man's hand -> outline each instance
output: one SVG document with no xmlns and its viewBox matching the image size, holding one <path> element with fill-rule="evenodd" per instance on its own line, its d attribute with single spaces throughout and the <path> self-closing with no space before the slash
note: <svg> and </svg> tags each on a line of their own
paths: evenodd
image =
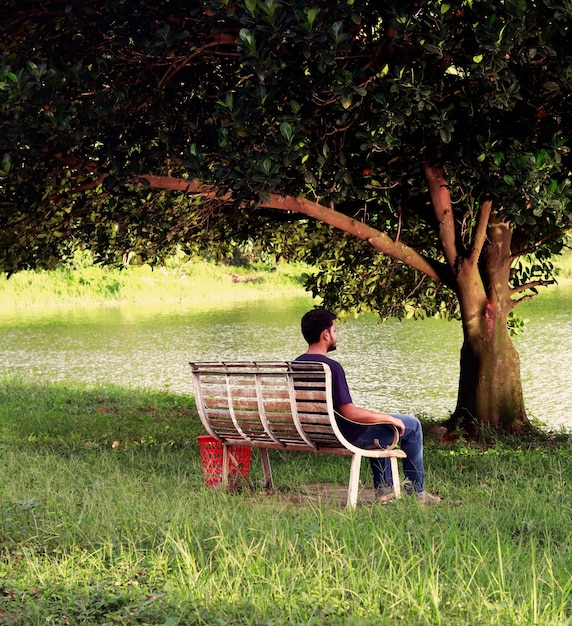
<svg viewBox="0 0 572 626">
<path fill-rule="evenodd" d="M 405 432 L 405 426 L 402 420 L 398 418 L 395 418 L 389 415 L 385 416 L 391 420 L 390 423 L 395 426 L 398 430 L 400 434 L 400 436 L 403 436 Z M 383 420 L 385 421 L 389 421 L 390 420 Z"/>
</svg>

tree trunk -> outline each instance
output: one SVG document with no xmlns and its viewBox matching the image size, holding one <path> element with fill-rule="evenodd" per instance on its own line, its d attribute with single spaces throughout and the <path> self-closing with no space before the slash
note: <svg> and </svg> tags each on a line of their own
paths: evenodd
<svg viewBox="0 0 572 626">
<path fill-rule="evenodd" d="M 512 231 L 509 225 L 491 213 L 487 230 L 487 242 L 482 249 L 478 263 L 466 263 L 457 274 L 457 283 L 462 319 L 464 340 L 460 360 L 460 378 L 457 405 L 448 426 L 461 427 L 469 433 L 488 427 L 520 433 L 531 427 L 526 414 L 521 382 L 520 359 L 510 337 L 507 325 L 508 315 L 515 305 L 511 298 L 509 278 L 512 257 L 510 250 Z"/>
<path fill-rule="evenodd" d="M 508 315 L 515 305 L 511 297 L 510 276 L 512 260 L 512 227 L 494 211 L 491 199 L 480 203 L 468 248 L 455 217 L 449 188 L 439 154 L 432 154 L 425 162 L 425 171 L 436 220 L 439 226 L 439 236 L 443 254 L 450 269 L 459 301 L 464 338 L 461 354 L 459 391 L 456 409 L 447 425 L 449 431 L 459 427 L 472 434 L 487 427 L 521 432 L 530 427 L 524 405 L 522 390 L 519 358 L 510 338 L 507 326 Z"/>
<path fill-rule="evenodd" d="M 459 427 L 472 434 L 482 428 L 491 427 L 516 432 L 522 432 L 530 427 L 525 408 L 522 390 L 519 357 L 508 333 L 506 316 L 495 317 L 491 310 L 492 306 L 489 301 L 480 320 L 474 320 L 476 329 L 465 333 L 460 359 L 460 377 L 456 409 L 449 423 L 449 427 Z"/>
</svg>

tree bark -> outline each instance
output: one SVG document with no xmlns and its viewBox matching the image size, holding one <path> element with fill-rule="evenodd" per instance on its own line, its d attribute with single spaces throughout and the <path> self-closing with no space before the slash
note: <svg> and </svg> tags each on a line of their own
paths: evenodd
<svg viewBox="0 0 572 626">
<path fill-rule="evenodd" d="M 458 277 L 458 292 L 463 314 L 462 319 L 464 339 L 460 357 L 460 378 L 456 408 L 448 424 L 449 428 L 460 428 L 470 433 L 486 427 L 520 433 L 532 427 L 526 414 L 522 389 L 519 356 L 512 341 L 507 327 L 508 315 L 514 306 L 509 285 L 509 276 L 512 256 L 510 248 L 512 231 L 508 224 L 492 213 L 488 216 L 487 241 L 481 252 L 479 264 L 469 265 L 469 272 L 460 271 Z"/>
<path fill-rule="evenodd" d="M 459 428 L 471 434 L 484 427 L 520 432 L 530 427 L 525 409 L 522 389 L 519 357 L 510 337 L 507 325 L 509 312 L 514 308 L 510 283 L 512 228 L 493 211 L 491 201 L 482 201 L 476 222 L 470 248 L 466 248 L 456 225 L 448 186 L 438 155 L 425 162 L 425 171 L 434 210 L 439 226 L 439 235 L 444 257 L 455 278 L 457 295 L 459 300 L 464 339 L 460 357 L 460 377 L 456 409 L 447 425 L 450 430 Z"/>
<path fill-rule="evenodd" d="M 521 381 L 519 356 L 509 336 L 506 326 L 506 318 L 500 317 L 494 318 L 493 305 L 487 303 L 484 314 L 478 321 L 479 330 L 465 335 L 460 357 L 460 373 L 457 404 L 454 412 L 448 423 L 449 429 L 461 428 L 465 431 L 473 434 L 481 428 L 491 427 L 519 433 L 530 428 L 524 405 Z"/>
</svg>

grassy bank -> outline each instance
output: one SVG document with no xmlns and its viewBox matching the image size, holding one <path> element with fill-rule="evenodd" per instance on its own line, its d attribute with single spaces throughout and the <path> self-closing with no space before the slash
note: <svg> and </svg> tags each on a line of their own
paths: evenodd
<svg viewBox="0 0 572 626">
<path fill-rule="evenodd" d="M 309 268 L 301 264 L 280 264 L 273 266 L 235 267 L 215 264 L 204 261 L 196 261 L 187 263 L 155 268 L 149 266 L 129 267 L 121 270 L 80 264 L 51 271 L 26 271 L 15 274 L 9 277 L 0 274 L 0 310 L 36 307 L 46 308 L 79 305 L 90 305 L 163 303 L 202 304 L 210 302 L 235 301 L 282 297 L 305 294 L 302 274 Z"/>
<path fill-rule="evenodd" d="M 232 495 L 205 488 L 195 436 L 203 432 L 189 398 L 171 394 L 104 387 L 32 386 L 5 379 L 0 387 L 0 465 L 3 479 L 0 494 L 0 625 L 146 624 L 367 625 L 563 625 L 572 623 L 572 537 L 570 493 L 572 444 L 568 437 L 546 438 L 542 443 L 501 441 L 486 450 L 460 442 L 443 447 L 428 436 L 426 456 L 429 485 L 445 498 L 444 504 L 426 510 L 407 498 L 388 507 L 367 504 L 350 513 L 339 506 L 309 500 L 294 504 L 291 497 L 309 483 L 347 481 L 350 460 L 298 454 L 273 454 L 273 469 L 279 493 L 267 497 L 257 489 L 261 474 L 255 461 L 251 475 L 252 488 Z M 361 479 L 370 480 L 367 465 Z"/>
<path fill-rule="evenodd" d="M 259 263 L 248 266 L 229 266 L 198 260 L 183 263 L 175 258 L 165 266 L 156 268 L 148 266 L 128 267 L 121 270 L 95 266 L 78 254 L 74 263 L 49 272 L 40 270 L 19 272 L 9 278 L 4 274 L 0 274 L 0 311 L 34 307 L 41 308 L 94 305 L 164 303 L 199 304 L 273 298 L 305 295 L 303 274 L 313 271 L 309 266 L 302 264 L 267 264 Z M 559 282 L 564 283 L 572 280 L 572 252 L 554 259 L 559 272 Z"/>
</svg>

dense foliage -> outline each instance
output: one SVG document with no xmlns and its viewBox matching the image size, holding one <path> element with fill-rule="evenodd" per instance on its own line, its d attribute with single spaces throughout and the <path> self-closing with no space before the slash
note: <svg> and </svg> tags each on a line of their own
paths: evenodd
<svg viewBox="0 0 572 626">
<path fill-rule="evenodd" d="M 187 2 L 131 0 L 62 1 L 7 0 L 0 9 L 2 29 L 0 90 L 2 109 L 1 153 L 0 270 L 12 271 L 31 266 L 49 266 L 81 243 L 109 262 L 131 252 L 152 259 L 178 245 L 226 245 L 234 239 L 252 238 L 278 254 L 313 261 L 322 268 L 309 286 L 331 306 L 343 309 L 371 308 L 383 315 L 425 314 L 461 315 L 471 362 L 481 358 L 483 340 L 490 355 L 500 350 L 496 328 L 504 326 L 516 303 L 553 279 L 550 256 L 561 251 L 572 217 L 570 170 L 572 56 L 571 39 L 572 6 L 569 0 L 482 0 L 444 1 L 206 0 Z M 469 319 L 481 320 L 479 329 L 469 328 Z M 473 387 L 480 372 L 468 377 Z M 513 357 L 507 368 L 518 368 Z"/>
<path fill-rule="evenodd" d="M 570 134 L 570 4 L 566 2 L 338 2 L 216 1 L 187 3 L 95 0 L 83 3 L 7 1 L 1 10 L 3 59 L 2 96 L 2 268 L 8 270 L 52 262 L 73 236 L 96 245 L 100 254 L 133 248 L 150 257 L 174 240 L 188 240 L 213 206 L 198 213 L 186 196 L 137 190 L 142 175 L 159 174 L 211 183 L 240 202 L 264 198 L 271 191 L 284 195 L 303 196 L 339 210 L 399 239 L 434 260 L 441 256 L 434 212 L 428 203 L 422 163 L 427 156 L 444 162 L 464 246 L 469 249 L 479 203 L 489 197 L 518 230 L 514 254 L 538 250 L 542 259 L 560 250 L 560 235 L 570 222 L 569 156 L 566 142 Z M 330 236 L 311 224 L 300 241 L 317 238 L 311 257 L 332 263 L 322 241 Z M 290 232 L 271 227 L 276 249 L 301 248 Z M 355 274 L 351 261 L 367 254 L 361 245 L 358 253 L 333 264 L 337 273 Z M 75 193 L 90 188 L 98 193 Z"/>
</svg>

